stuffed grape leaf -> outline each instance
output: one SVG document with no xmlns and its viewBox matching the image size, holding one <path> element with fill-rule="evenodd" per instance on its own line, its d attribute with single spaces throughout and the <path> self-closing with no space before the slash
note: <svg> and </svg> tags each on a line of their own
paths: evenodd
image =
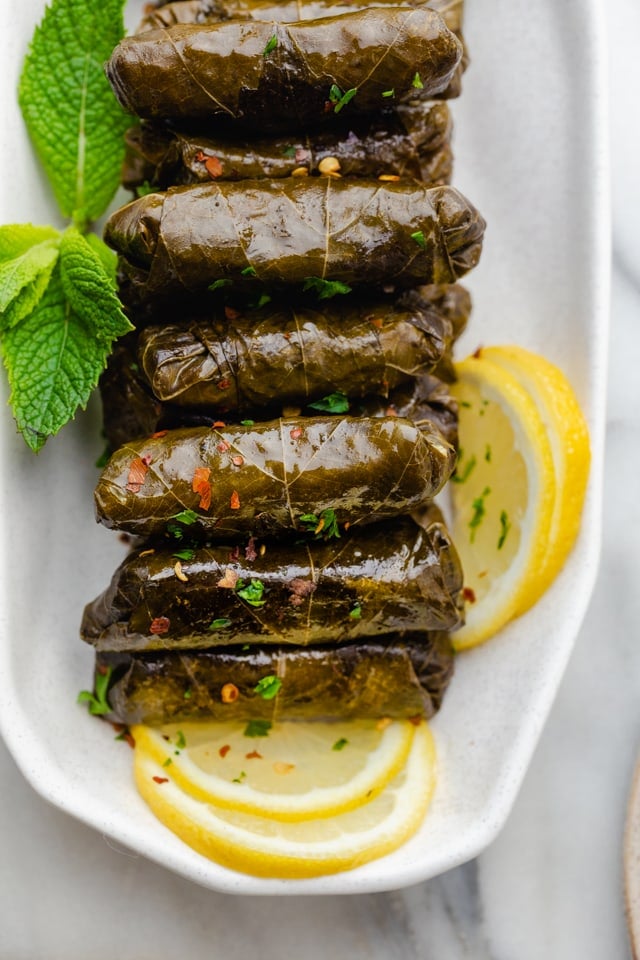
<svg viewBox="0 0 640 960">
<path fill-rule="evenodd" d="M 336 180 L 329 178 L 292 178 L 274 181 L 225 182 L 179 187 L 145 196 L 116 211 L 107 222 L 104 239 L 123 256 L 121 266 L 124 282 L 120 292 L 131 302 L 157 301 L 176 294 L 201 293 L 217 283 L 241 282 L 289 285 L 313 282 L 346 285 L 356 284 L 377 287 L 388 282 L 404 288 L 419 284 L 452 283 L 475 265 L 479 259 L 485 224 L 477 210 L 456 190 L 446 186 L 431 188 L 415 180 L 392 183 L 364 180 Z"/>
<path fill-rule="evenodd" d="M 452 629 L 461 624 L 462 573 L 457 555 L 439 513 L 431 508 L 423 528 L 408 518 L 395 522 L 388 521 L 324 540 L 312 524 L 301 542 L 248 540 L 242 545 L 199 545 L 183 550 L 176 575 L 176 546 L 143 547 L 131 553 L 118 568 L 108 589 L 86 608 L 80 634 L 100 651 L 194 650 L 235 644 L 294 644 L 299 646 L 361 640 L 409 630 L 416 631 Z"/>
<path fill-rule="evenodd" d="M 432 716 L 438 710 L 453 672 L 453 653 L 448 633 L 430 634 L 326 647 L 262 647 L 243 651 L 241 647 L 222 648 L 216 651 L 139 653 L 97 653 L 96 663 L 99 673 L 109 673 L 108 701 L 112 709 L 109 719 L 126 724 L 158 725 L 166 722 L 203 719 L 223 720 L 332 719 Z M 267 701 L 254 690 L 264 676 L 275 676 L 283 680 L 278 695 Z M 227 684 L 233 684 L 239 695 L 233 702 L 223 702 L 221 690 Z"/>
<path fill-rule="evenodd" d="M 400 417 L 358 419 L 348 416 L 293 418 L 243 426 L 184 429 L 124 445 L 111 457 L 98 482 L 95 493 L 97 516 L 105 525 L 143 536 L 161 535 L 184 516 L 189 518 L 189 535 L 217 540 L 300 530 L 302 516 L 332 511 L 340 527 L 371 523 L 411 512 L 431 500 L 451 475 L 456 453 L 437 430 L 420 429 Z"/>
<path fill-rule="evenodd" d="M 420 77 L 420 93 L 425 99 L 446 89 L 462 57 L 462 45 L 437 13 L 425 7 L 390 7 L 363 9 L 340 16 L 296 22 L 232 20 L 220 23 L 163 28 L 124 38 L 114 51 L 106 67 L 113 90 L 125 110 L 144 119 L 166 119 L 185 122 L 233 119 L 247 128 L 266 132 L 311 127 L 334 122 L 343 109 L 353 116 L 380 113 L 392 91 L 394 99 L 416 96 L 415 76 Z"/>
<path fill-rule="evenodd" d="M 448 183 L 452 173 L 451 122 L 449 109 L 445 103 L 411 100 L 374 118 L 356 118 L 353 122 L 299 136 L 283 135 L 270 138 L 232 138 L 228 133 L 215 136 L 173 130 L 159 123 L 145 122 L 130 129 L 126 135 L 127 153 L 122 177 L 124 186 L 133 190 L 145 183 L 160 189 L 200 182 L 273 178 L 322 174 L 345 177 L 376 178 L 381 176 L 413 177 L 431 185 Z"/>
</svg>

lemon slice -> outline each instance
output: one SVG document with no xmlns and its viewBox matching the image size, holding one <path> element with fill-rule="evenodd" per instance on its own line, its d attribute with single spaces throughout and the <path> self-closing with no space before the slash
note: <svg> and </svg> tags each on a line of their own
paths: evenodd
<svg viewBox="0 0 640 960">
<path fill-rule="evenodd" d="M 188 723 L 157 728 L 136 727 L 132 730 L 137 750 L 162 766 L 165 772 L 182 790 L 196 799 L 226 808 L 287 821 L 331 816 L 351 809 L 374 798 L 405 765 L 416 728 L 408 721 L 377 722 L 371 719 L 339 723 L 305 722 L 284 722 L 273 724 L 268 736 L 252 738 L 243 735 L 246 725 L 230 722 Z"/>
<path fill-rule="evenodd" d="M 590 467 L 590 445 L 587 424 L 574 392 L 562 371 L 545 358 L 517 346 L 498 346 L 482 349 L 482 357 L 500 365 L 515 375 L 533 398 L 547 430 L 551 445 L 557 484 L 557 492 L 542 580 L 544 588 L 548 587 L 562 567 L 575 542 L 579 530 Z"/>
<path fill-rule="evenodd" d="M 167 770 L 152 759 L 145 750 L 136 749 L 134 767 L 138 790 L 158 819 L 197 852 L 229 868 L 256 876 L 279 878 L 302 878 L 319 876 L 351 869 L 387 854 L 401 845 L 418 829 L 427 810 L 435 786 L 435 749 L 427 724 L 422 723 L 416 730 L 406 765 L 382 793 L 370 802 L 337 816 L 291 823 L 217 807 L 195 799 L 184 792 L 167 774 Z"/>
<path fill-rule="evenodd" d="M 465 576 L 466 625 L 452 636 L 457 650 L 472 647 L 493 635 L 510 620 L 530 607 L 540 596 L 546 585 L 547 553 L 556 500 L 556 474 L 552 449 L 546 425 L 532 396 L 512 372 L 488 359 L 481 352 L 456 365 L 458 380 L 451 389 L 459 404 L 460 451 L 456 472 L 450 485 L 453 516 L 451 532 L 460 556 Z"/>
</svg>

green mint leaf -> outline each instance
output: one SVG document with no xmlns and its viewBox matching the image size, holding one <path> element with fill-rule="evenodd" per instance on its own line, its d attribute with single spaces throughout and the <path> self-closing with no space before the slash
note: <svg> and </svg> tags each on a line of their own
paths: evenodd
<svg viewBox="0 0 640 960">
<path fill-rule="evenodd" d="M 278 693 L 282 685 L 282 680 L 273 674 L 260 679 L 258 683 L 254 688 L 254 692 L 260 696 L 265 700 L 272 700 Z"/>
<path fill-rule="evenodd" d="M 259 719 L 255 719 L 249 721 L 244 731 L 244 736 L 249 737 L 264 737 L 268 736 L 272 726 L 271 722 Z"/>
<path fill-rule="evenodd" d="M 19 101 L 28 130 L 44 169 L 51 182 L 61 212 L 83 226 L 103 214 L 118 187 L 124 151 L 123 134 L 131 122 L 116 100 L 104 73 L 104 64 L 124 33 L 122 0 L 53 0 L 34 34 L 30 49 L 25 61 L 19 85 Z"/>
<path fill-rule="evenodd" d="M 4 361 L 11 389 L 10 401 L 18 427 L 30 448 L 36 451 L 42 447 L 48 437 L 55 434 L 72 418 L 79 407 L 84 409 L 106 363 L 109 347 L 106 341 L 98 339 L 90 326 L 73 312 L 65 297 L 60 276 L 60 267 L 56 264 L 44 295 L 30 315 L 4 334 L 2 344 Z"/>
<path fill-rule="evenodd" d="M 122 311 L 112 280 L 105 271 L 102 261 L 84 236 L 74 227 L 70 227 L 63 233 L 60 249 L 60 271 L 63 290 L 71 308 L 92 330 L 95 336 L 101 341 L 106 341 L 110 344 L 116 338 L 134 329 Z"/>
<path fill-rule="evenodd" d="M 315 402 L 308 405 L 312 409 L 336 414 L 345 413 L 349 410 L 349 401 L 347 397 L 344 393 L 337 391 Z"/>
<path fill-rule="evenodd" d="M 244 600 L 252 606 L 256 607 L 260 607 L 264 605 L 266 601 L 262 599 L 264 592 L 264 585 L 261 580 L 252 578 L 249 585 L 244 586 L 243 581 L 239 580 L 236 586 L 236 590 L 237 596 Z"/>
<path fill-rule="evenodd" d="M 115 289 L 116 287 L 117 254 L 106 245 L 103 240 L 94 233 L 85 234 L 85 240 L 99 259 L 105 272 Z"/>
<path fill-rule="evenodd" d="M 330 281 L 317 277 L 307 277 L 304 282 L 303 291 L 314 290 L 317 294 L 319 300 L 331 298 L 338 294 L 347 294 L 351 292 L 351 287 L 345 283 L 338 281 Z"/>
<path fill-rule="evenodd" d="M 0 227 L 0 312 L 3 328 L 9 328 L 19 322 L 32 311 L 43 296 L 58 257 L 60 234 L 52 228 L 34 226 L 27 224 Z"/>
</svg>

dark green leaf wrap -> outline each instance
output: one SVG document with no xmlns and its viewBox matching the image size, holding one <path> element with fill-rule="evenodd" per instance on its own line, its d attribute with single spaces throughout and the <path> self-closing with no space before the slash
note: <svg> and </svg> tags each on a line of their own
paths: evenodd
<svg viewBox="0 0 640 960">
<path fill-rule="evenodd" d="M 434 11 L 424 8 L 389 7 L 363 10 L 341 16 L 291 23 L 239 20 L 203 25 L 180 25 L 127 37 L 116 47 L 105 69 L 115 93 L 127 111 L 144 119 L 170 119 L 180 123 L 231 118 L 248 128 L 272 131 L 310 127 L 334 121 L 343 110 L 354 116 L 381 112 L 385 104 L 384 92 L 393 89 L 396 98 L 415 95 L 414 77 L 419 74 L 425 99 L 446 89 L 462 57 L 462 44 Z M 353 90 L 358 92 L 340 108 L 341 95 Z"/>
<path fill-rule="evenodd" d="M 85 608 L 81 637 L 101 651 L 195 650 L 235 644 L 293 644 L 299 646 L 361 640 L 400 632 L 453 629 L 461 623 L 462 574 L 458 558 L 440 514 L 432 508 L 423 528 L 407 517 L 395 522 L 385 522 L 325 541 L 313 538 L 313 531 L 301 542 L 279 541 L 257 542 L 253 539 L 240 546 L 202 545 L 192 548 L 193 558 L 180 560 L 180 580 L 176 574 L 176 546 L 140 549 L 131 553 L 119 567 L 106 591 Z M 242 588 L 253 580 L 260 581 L 264 589 L 257 606 L 242 598 Z M 162 633 L 153 632 L 162 617 Z"/>
<path fill-rule="evenodd" d="M 439 314 L 401 309 L 401 305 L 371 302 L 345 297 L 323 303 L 316 308 L 280 306 L 227 320 L 222 309 L 214 319 L 144 328 L 139 334 L 138 361 L 152 392 L 159 400 L 181 406 L 202 406 L 221 416 L 228 412 L 249 415 L 263 407 L 302 406 L 338 391 L 354 398 L 385 393 L 408 379 L 433 369 L 450 345 L 451 324 Z"/>
<path fill-rule="evenodd" d="M 403 418 L 326 417 L 292 418 L 252 425 L 177 430 L 160 437 L 125 444 L 111 458 L 99 480 L 95 494 L 97 517 L 105 525 L 143 536 L 162 535 L 174 516 L 186 510 L 194 510 L 198 517 L 188 528 L 190 535 L 224 540 L 252 534 L 258 536 L 300 529 L 300 516 L 334 509 L 339 523 L 366 524 L 408 513 L 425 504 L 437 494 L 454 469 L 455 452 L 438 431 L 421 430 Z M 201 508 L 202 494 L 193 490 L 201 470 L 210 470 L 211 505 Z"/>
<path fill-rule="evenodd" d="M 203 719 L 228 720 L 295 720 L 433 716 L 439 708 L 453 671 L 453 654 L 448 634 L 438 633 L 411 639 L 393 639 L 327 647 L 293 648 L 264 647 L 243 651 L 237 647 L 199 653 L 97 654 L 98 670 L 113 669 L 108 697 L 112 710 L 110 719 L 126 724 L 158 725 L 166 722 Z M 258 681 L 269 674 L 283 679 L 279 694 L 267 701 L 253 691 Z M 233 703 L 221 703 L 221 688 L 232 682 L 241 694 Z"/>
<path fill-rule="evenodd" d="M 159 189 L 201 182 L 289 177 L 296 171 L 307 170 L 311 176 L 320 174 L 319 165 L 329 159 L 337 162 L 336 172 L 343 177 L 374 178 L 384 175 L 416 178 L 432 185 L 449 183 L 452 170 L 452 152 L 450 144 L 451 122 L 449 109 L 445 103 L 428 103 L 412 100 L 375 118 L 357 118 L 349 124 L 316 131 L 301 136 L 281 135 L 273 138 L 233 139 L 226 135 L 215 137 L 173 130 L 158 123 L 144 122 L 127 132 L 127 156 L 123 171 L 123 185 L 132 190 L 146 183 Z"/>
<path fill-rule="evenodd" d="M 253 181 L 217 183 L 180 187 L 142 197 L 115 212 L 106 224 L 105 240 L 125 258 L 121 262 L 124 284 L 120 292 L 130 301 L 156 301 L 179 294 L 204 292 L 215 281 L 228 280 L 243 282 L 250 267 L 254 278 L 269 284 L 302 284 L 310 277 L 376 287 L 389 282 L 402 287 L 433 283 L 451 283 L 474 266 L 479 259 L 485 224 L 479 213 L 457 190 L 446 186 L 431 188 L 414 180 L 392 183 L 364 180 L 336 180 L 329 178 L 291 178 L 277 181 Z"/>
<path fill-rule="evenodd" d="M 435 426 L 456 450 L 458 446 L 458 405 L 445 383 L 436 377 L 427 374 L 403 385 L 390 393 L 388 398 L 372 396 L 354 404 L 352 414 L 372 417 L 397 416 L 411 420 L 418 429 L 431 430 Z"/>
<path fill-rule="evenodd" d="M 387 6 L 425 6 L 439 13 L 448 27 L 462 41 L 463 0 L 429 0 L 425 3 L 418 0 L 404 0 L 394 3 L 390 0 L 314 0 L 290 0 L 280 3 L 269 0 L 181 0 L 170 3 L 150 12 L 141 23 L 138 32 L 181 24 L 206 23 L 228 20 L 277 20 L 281 22 L 295 22 L 349 14 L 360 8 L 383 8 Z M 460 95 L 462 75 L 467 64 L 466 53 L 447 87 L 439 96 L 454 97 Z"/>
</svg>

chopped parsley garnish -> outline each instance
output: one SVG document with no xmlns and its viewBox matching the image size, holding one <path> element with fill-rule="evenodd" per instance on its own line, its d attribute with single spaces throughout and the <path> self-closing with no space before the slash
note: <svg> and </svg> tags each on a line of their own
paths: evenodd
<svg viewBox="0 0 640 960">
<path fill-rule="evenodd" d="M 288 158 L 294 158 L 296 154 L 296 146 L 289 146 L 283 151 L 282 155 Z"/>
<path fill-rule="evenodd" d="M 511 524 L 508 519 L 506 511 L 502 510 L 500 514 L 500 521 L 501 531 L 497 546 L 498 551 L 502 548 L 504 544 L 509 531 L 511 528 Z"/>
<path fill-rule="evenodd" d="M 113 667 L 109 667 L 103 672 L 96 669 L 94 683 L 94 692 L 88 691 L 82 691 L 78 694 L 77 703 L 88 703 L 88 708 L 91 715 L 103 715 L 111 712 L 111 707 L 107 699 L 109 684 L 110 679 L 113 671 Z"/>
<path fill-rule="evenodd" d="M 269 303 L 272 299 L 270 295 L 264 292 L 262 292 L 256 301 L 255 301 L 248 305 L 250 309 L 259 309 Z"/>
<path fill-rule="evenodd" d="M 240 783 L 245 779 L 247 775 L 245 771 L 241 771 L 238 777 L 233 779 L 231 782 L 236 783 Z"/>
<path fill-rule="evenodd" d="M 173 763 L 172 758 L 168 757 L 168 759 L 167 757 L 161 765 L 165 768 L 169 766 Z"/>
<path fill-rule="evenodd" d="M 489 444 L 486 444 L 484 458 L 486 462 L 491 462 L 491 459 L 492 455 L 491 448 Z"/>
<path fill-rule="evenodd" d="M 268 57 L 276 48 L 278 44 L 278 38 L 274 33 L 271 37 L 267 43 L 263 51 L 263 57 Z"/>
<path fill-rule="evenodd" d="M 426 242 L 423 231 L 416 231 L 409 236 L 423 249 L 427 248 L 426 247 Z"/>
<path fill-rule="evenodd" d="M 260 696 L 265 700 L 272 700 L 278 693 L 282 685 L 281 679 L 274 675 L 269 675 L 260 679 L 258 683 L 254 688 L 254 692 Z"/>
<path fill-rule="evenodd" d="M 228 618 L 217 618 L 212 621 L 208 628 L 210 630 L 214 630 L 223 629 L 228 627 L 232 624 L 232 620 Z"/>
<path fill-rule="evenodd" d="M 256 271 L 254 267 L 252 266 L 248 266 L 241 271 L 241 275 L 244 276 L 256 276 Z"/>
<path fill-rule="evenodd" d="M 470 542 L 473 543 L 475 539 L 475 534 L 477 529 L 480 525 L 486 513 L 485 506 L 485 500 L 492 490 L 488 487 L 485 487 L 481 495 L 472 502 L 473 515 L 468 525 L 471 531 Z"/>
<path fill-rule="evenodd" d="M 257 719 L 253 719 L 248 722 L 243 734 L 247 737 L 264 737 L 268 736 L 272 726 L 271 722 L 269 721 Z"/>
<path fill-rule="evenodd" d="M 333 509 L 327 508 L 319 514 L 305 514 L 300 517 L 300 522 L 308 532 L 313 532 L 316 539 L 321 539 L 328 540 L 332 538 L 340 538 L 340 535 L 336 513 Z"/>
<path fill-rule="evenodd" d="M 95 462 L 95 467 L 99 469 L 103 469 L 106 465 L 111 455 L 111 448 L 108 444 Z"/>
<path fill-rule="evenodd" d="M 252 578 L 249 584 L 245 585 L 241 579 L 236 585 L 236 592 L 237 596 L 244 600 L 253 607 L 260 607 L 264 605 L 266 601 L 262 599 L 264 591 L 264 585 L 261 580 Z"/>
<path fill-rule="evenodd" d="M 226 287 L 231 285 L 232 281 L 229 279 L 225 279 L 221 278 L 216 280 L 210 285 L 209 285 L 208 289 L 213 292 L 218 289 Z"/>
<path fill-rule="evenodd" d="M 307 277 L 304 282 L 303 291 L 314 290 L 320 300 L 324 299 L 328 299 L 339 294 L 347 294 L 351 292 L 351 287 L 346 283 L 339 281 L 332 281 L 317 277 Z"/>
<path fill-rule="evenodd" d="M 194 511 L 190 509 L 186 509 L 171 517 L 170 520 L 175 520 L 187 526 L 193 524 L 198 518 L 198 514 Z"/>
<path fill-rule="evenodd" d="M 459 401 L 459 404 L 461 407 L 471 409 L 471 403 L 467 401 Z"/>
<path fill-rule="evenodd" d="M 347 745 L 349 741 L 344 737 L 337 740 L 332 746 L 332 750 L 336 751 L 340 751 Z"/>
<path fill-rule="evenodd" d="M 350 619 L 358 620 L 361 618 L 362 608 L 358 602 L 352 609 L 349 614 Z"/>
<path fill-rule="evenodd" d="M 249 427 L 254 426 L 255 422 L 256 421 L 248 419 L 250 420 L 243 420 L 240 422 L 242 426 Z"/>
<path fill-rule="evenodd" d="M 382 97 L 385 98 L 391 98 L 395 97 L 395 89 L 393 88 L 389 90 L 387 90 L 382 92 Z"/>
<path fill-rule="evenodd" d="M 349 400 L 343 392 L 337 391 L 318 400 L 308 405 L 311 409 L 337 414 L 346 413 L 349 409 Z"/>
<path fill-rule="evenodd" d="M 461 470 L 461 464 L 456 468 L 456 472 L 451 477 L 452 482 L 459 483 L 465 483 L 471 474 L 477 463 L 475 455 L 472 455 Z"/>
<path fill-rule="evenodd" d="M 192 695 L 192 693 L 191 689 L 186 689 L 183 695 L 183 699 L 187 700 L 191 699 Z"/>
<path fill-rule="evenodd" d="M 423 89 L 424 85 L 418 72 L 416 72 L 413 78 L 412 82 L 412 86 L 417 89 Z"/>
<path fill-rule="evenodd" d="M 336 114 L 340 112 L 344 106 L 350 102 L 357 93 L 357 88 L 352 88 L 343 93 L 338 85 L 332 83 L 329 93 L 329 100 L 334 106 L 334 111 Z"/>
<path fill-rule="evenodd" d="M 157 188 L 151 185 L 149 181 L 145 180 L 143 183 L 136 186 L 135 190 L 137 198 L 141 198 L 152 193 L 157 192 Z"/>
<path fill-rule="evenodd" d="M 186 740 L 184 734 L 181 730 L 178 730 L 176 734 L 176 747 L 180 750 L 186 748 Z"/>
<path fill-rule="evenodd" d="M 190 548 L 187 548 L 180 550 L 173 553 L 172 556 L 180 560 L 189 561 L 193 559 L 195 555 L 195 550 Z"/>
</svg>

